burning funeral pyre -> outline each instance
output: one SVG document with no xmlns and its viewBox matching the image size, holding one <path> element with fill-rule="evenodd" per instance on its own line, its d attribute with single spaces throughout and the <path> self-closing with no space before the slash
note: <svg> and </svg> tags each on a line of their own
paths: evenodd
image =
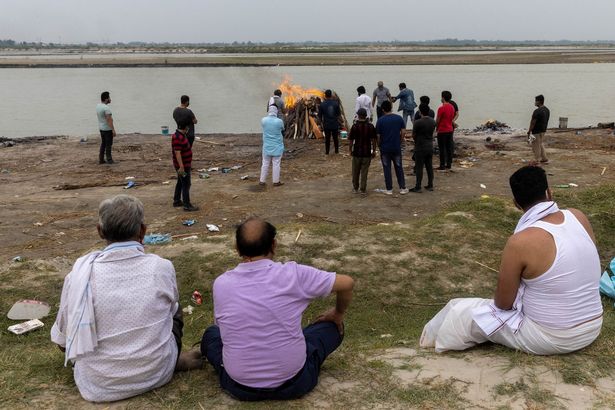
<svg viewBox="0 0 615 410">
<path fill-rule="evenodd" d="M 286 111 L 284 137 L 288 139 L 323 138 L 322 125 L 319 116 L 319 107 L 324 98 L 324 91 L 317 89 L 307 89 L 295 84 L 291 84 L 290 79 L 286 79 L 278 87 L 282 92 L 282 97 L 285 103 Z M 342 116 L 340 127 L 343 131 L 348 129 L 348 124 L 341 101 L 336 93 L 333 91 L 333 98 L 339 102 Z"/>
</svg>

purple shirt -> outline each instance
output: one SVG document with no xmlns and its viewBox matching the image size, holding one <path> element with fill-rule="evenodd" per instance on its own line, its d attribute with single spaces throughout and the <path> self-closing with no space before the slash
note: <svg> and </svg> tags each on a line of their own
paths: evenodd
<svg viewBox="0 0 615 410">
<path fill-rule="evenodd" d="M 241 263 L 234 269 L 223 274 L 216 279 L 213 286 L 214 314 L 216 323 L 220 328 L 223 347 L 223 363 L 226 371 L 233 380 L 246 386 L 258 388 L 275 388 L 294 376 L 302 369 L 306 360 L 306 346 L 301 325 L 302 314 L 312 299 L 330 295 L 335 279 L 335 273 L 322 271 L 314 268 L 290 262 L 284 264 L 265 259 L 247 263 Z"/>
</svg>

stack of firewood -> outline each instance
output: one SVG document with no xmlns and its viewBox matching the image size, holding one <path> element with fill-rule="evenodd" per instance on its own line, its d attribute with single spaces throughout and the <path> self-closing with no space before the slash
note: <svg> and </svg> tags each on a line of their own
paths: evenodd
<svg viewBox="0 0 615 410">
<path fill-rule="evenodd" d="M 322 127 L 319 115 L 319 109 L 322 99 L 318 96 L 311 96 L 298 99 L 296 103 L 291 107 L 287 107 L 287 113 L 285 119 L 285 129 L 284 138 L 291 139 L 323 138 Z M 342 129 L 348 129 L 348 124 L 341 101 L 335 92 L 333 98 L 337 100 L 340 105 L 342 115 L 340 120 Z"/>
</svg>

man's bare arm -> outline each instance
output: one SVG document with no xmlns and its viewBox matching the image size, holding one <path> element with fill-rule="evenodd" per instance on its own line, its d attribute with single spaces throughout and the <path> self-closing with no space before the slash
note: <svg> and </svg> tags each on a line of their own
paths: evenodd
<svg viewBox="0 0 615 410">
<path fill-rule="evenodd" d="M 113 119 L 111 114 L 106 114 L 105 116 L 108 126 L 110 127 L 114 137 L 116 136 L 116 131 L 115 131 Z"/>
<path fill-rule="evenodd" d="M 505 246 L 502 257 L 498 279 L 497 287 L 495 293 L 494 302 L 497 307 L 504 310 L 510 310 L 513 306 L 520 284 L 522 274 L 525 267 L 525 263 L 522 257 L 523 253 L 523 239 L 517 235 L 510 238 Z"/>
<path fill-rule="evenodd" d="M 334 322 L 338 327 L 340 334 L 343 334 L 343 322 L 344 316 L 353 296 L 354 281 L 349 275 L 336 275 L 335 281 L 331 290 L 337 294 L 336 301 L 336 306 L 318 317 L 315 322 L 329 321 Z"/>
</svg>

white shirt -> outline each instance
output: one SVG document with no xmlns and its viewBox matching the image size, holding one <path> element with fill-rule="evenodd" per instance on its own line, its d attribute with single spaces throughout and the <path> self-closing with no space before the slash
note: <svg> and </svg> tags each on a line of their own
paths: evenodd
<svg viewBox="0 0 615 410">
<path fill-rule="evenodd" d="M 136 242 L 113 243 L 94 261 L 91 281 L 98 345 L 93 352 L 77 358 L 74 365 L 75 382 L 84 400 L 99 402 L 120 400 L 140 394 L 168 383 L 172 378 L 178 355 L 178 347 L 172 334 L 173 316 L 178 308 L 179 299 L 174 268 L 171 262 L 152 254 L 146 254 L 136 247 Z M 69 274 L 65 280 L 57 319 L 51 331 L 51 340 L 61 346 L 65 345 L 66 315 L 66 300 L 71 279 Z"/>
<path fill-rule="evenodd" d="M 356 100 L 355 109 L 355 115 L 360 108 L 362 108 L 366 109 L 367 113 L 367 118 L 371 118 L 372 116 L 372 107 L 371 105 L 372 101 L 370 97 L 366 94 L 361 94 L 363 95 L 358 96 Z"/>
</svg>

